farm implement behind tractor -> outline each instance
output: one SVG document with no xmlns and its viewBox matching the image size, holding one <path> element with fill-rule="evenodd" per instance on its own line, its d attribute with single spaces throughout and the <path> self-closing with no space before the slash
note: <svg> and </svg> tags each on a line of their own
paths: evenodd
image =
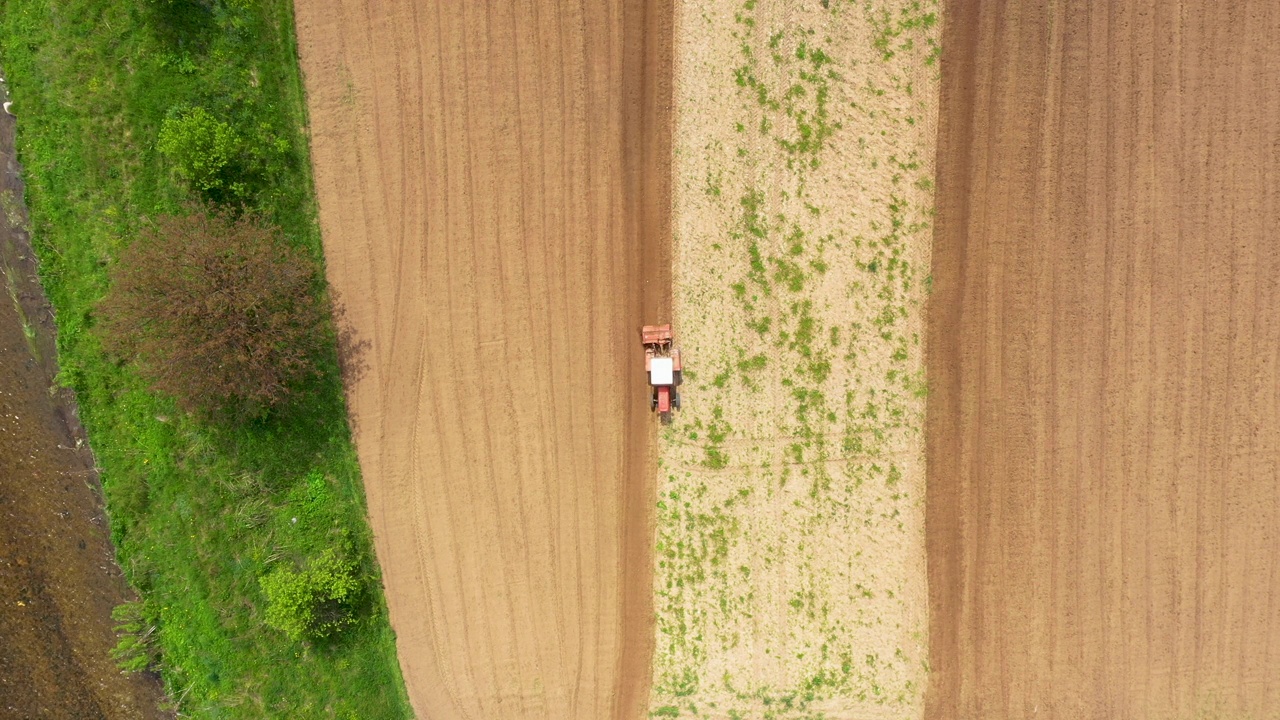
<svg viewBox="0 0 1280 720">
<path fill-rule="evenodd" d="M 665 325 L 644 326 L 641 333 L 645 356 L 645 367 L 651 389 L 650 410 L 658 413 L 663 424 L 670 424 L 672 417 L 672 411 L 680 409 L 681 398 L 677 387 L 682 383 L 682 364 L 679 350 L 675 348 L 672 327 L 669 323 Z"/>
</svg>

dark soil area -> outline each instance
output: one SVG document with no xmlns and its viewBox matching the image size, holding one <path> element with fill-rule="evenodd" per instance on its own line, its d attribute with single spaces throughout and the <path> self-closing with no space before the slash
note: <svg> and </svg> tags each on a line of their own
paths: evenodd
<svg viewBox="0 0 1280 720">
<path fill-rule="evenodd" d="M 4 271 L 5 293 L 0 298 L 0 719 L 55 718 L 165 718 L 156 706 L 164 698 L 158 678 L 146 674 L 124 675 L 108 656 L 116 640 L 110 613 L 114 606 L 130 597 L 111 545 L 93 461 L 76 418 L 72 399 L 65 391 L 49 392 L 56 371 L 53 315 L 38 283 L 27 231 L 20 171 L 13 152 L 14 118 L 0 113 L 0 208 L 0 269 Z"/>
</svg>

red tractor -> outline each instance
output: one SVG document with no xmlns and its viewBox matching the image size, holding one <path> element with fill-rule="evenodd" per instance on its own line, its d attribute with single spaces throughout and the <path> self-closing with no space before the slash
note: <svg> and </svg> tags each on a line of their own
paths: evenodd
<svg viewBox="0 0 1280 720">
<path fill-rule="evenodd" d="M 647 326 L 642 327 L 642 342 L 645 353 L 645 368 L 651 389 L 651 410 L 658 413 L 663 424 L 671 423 L 673 410 L 680 409 L 681 401 L 678 387 L 682 382 L 682 367 L 680 351 L 673 346 L 673 333 L 671 324 Z"/>
</svg>

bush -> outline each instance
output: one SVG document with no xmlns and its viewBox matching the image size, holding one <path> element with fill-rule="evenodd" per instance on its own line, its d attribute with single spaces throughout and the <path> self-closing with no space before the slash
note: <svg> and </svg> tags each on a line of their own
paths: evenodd
<svg viewBox="0 0 1280 720">
<path fill-rule="evenodd" d="M 228 124 L 217 119 L 201 107 L 173 109 L 164 120 L 159 135 L 157 145 L 158 150 L 176 164 L 178 172 L 197 190 L 205 193 L 222 188 L 225 183 L 223 172 L 239 150 L 240 141 L 232 127 Z"/>
<path fill-rule="evenodd" d="M 353 606 L 363 591 L 361 582 L 355 577 L 355 564 L 336 549 L 330 548 L 300 572 L 285 568 L 280 568 L 261 578 L 260 583 L 267 598 L 266 624 L 282 631 L 294 640 L 326 638 L 354 622 Z"/>
<path fill-rule="evenodd" d="M 120 358 L 136 360 L 142 373 L 156 389 L 171 395 L 187 410 L 205 412 L 228 410 L 253 415 L 285 402 L 301 380 L 318 375 L 319 354 L 334 343 L 328 301 L 319 294 L 316 263 L 306 254 L 286 245 L 278 232 L 248 215 L 236 219 L 194 207 L 189 215 L 162 217 L 124 252 L 112 271 L 112 287 L 99 308 L 104 318 L 100 333 L 105 349 Z"/>
</svg>

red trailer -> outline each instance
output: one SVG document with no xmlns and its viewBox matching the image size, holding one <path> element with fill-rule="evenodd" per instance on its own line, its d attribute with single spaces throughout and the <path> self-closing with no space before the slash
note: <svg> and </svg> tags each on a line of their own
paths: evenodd
<svg viewBox="0 0 1280 720">
<path fill-rule="evenodd" d="M 645 367 L 651 389 L 651 410 L 657 412 L 664 424 L 670 423 L 673 410 L 680 409 L 680 398 L 678 387 L 682 382 L 682 366 L 680 352 L 674 345 L 674 338 L 671 324 L 644 326 L 641 333 L 645 356 Z"/>
</svg>

